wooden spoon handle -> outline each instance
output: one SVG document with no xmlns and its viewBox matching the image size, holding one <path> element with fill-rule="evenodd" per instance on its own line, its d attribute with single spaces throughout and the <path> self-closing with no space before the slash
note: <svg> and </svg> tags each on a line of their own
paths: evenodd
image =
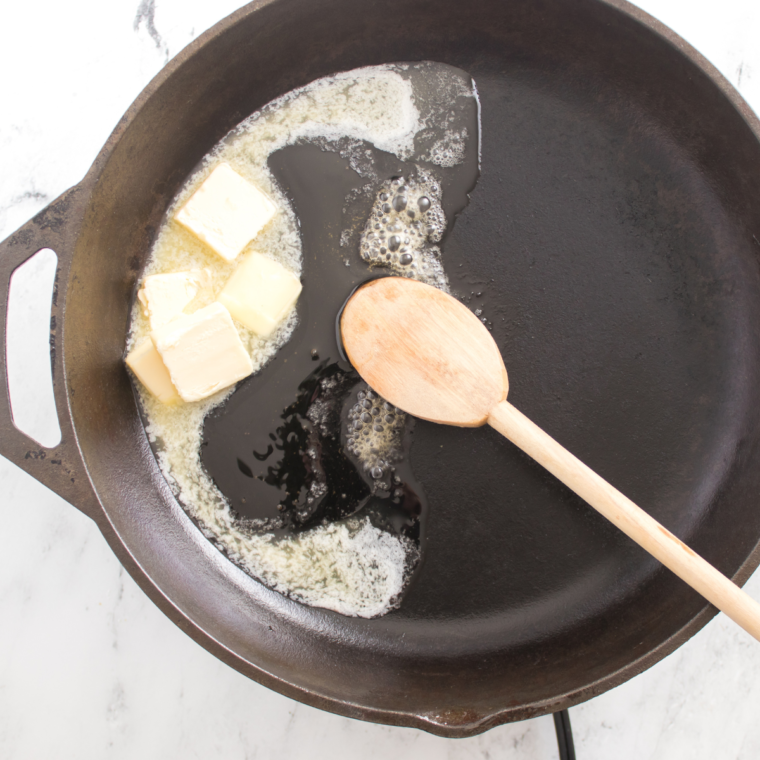
<svg viewBox="0 0 760 760">
<path fill-rule="evenodd" d="M 565 449 L 506 400 L 494 407 L 487 421 L 490 425 L 543 466 L 653 556 L 754 637 L 760 641 L 760 605 L 730 580 L 692 550 L 635 504 Z"/>
</svg>

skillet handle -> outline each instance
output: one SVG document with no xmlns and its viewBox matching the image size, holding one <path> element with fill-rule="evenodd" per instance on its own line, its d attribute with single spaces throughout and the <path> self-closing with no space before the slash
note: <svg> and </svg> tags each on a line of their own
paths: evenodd
<svg viewBox="0 0 760 760">
<path fill-rule="evenodd" d="M 5 457 L 93 519 L 102 513 L 88 477 L 76 440 L 70 416 L 64 370 L 61 334 L 67 285 L 76 238 L 84 216 L 85 202 L 90 190 L 83 183 L 68 190 L 0 244 L 0 454 Z M 7 315 L 10 279 L 15 269 L 44 247 L 54 250 L 58 259 L 51 313 L 51 353 L 54 394 L 61 431 L 61 441 L 55 448 L 46 449 L 17 429 L 13 423 L 7 379 L 6 348 Z"/>
</svg>

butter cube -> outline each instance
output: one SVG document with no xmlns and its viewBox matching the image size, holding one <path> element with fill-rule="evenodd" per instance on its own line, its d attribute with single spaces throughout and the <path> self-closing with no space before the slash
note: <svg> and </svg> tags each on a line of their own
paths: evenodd
<svg viewBox="0 0 760 760">
<path fill-rule="evenodd" d="M 189 315 L 181 315 L 151 333 L 151 338 L 169 373 L 172 382 L 183 400 L 189 402 L 203 399 L 251 374 L 253 370 L 251 360 L 240 339 L 229 312 L 222 304 L 216 302 Z"/>
<path fill-rule="evenodd" d="M 151 275 L 145 278 L 142 289 L 138 293 L 138 298 L 143 306 L 145 315 L 149 318 L 150 328 L 154 330 L 170 321 L 183 312 L 183 310 L 196 296 L 201 287 L 210 287 L 211 277 L 208 269 L 155 275 Z"/>
<path fill-rule="evenodd" d="M 262 337 L 269 336 L 278 323 L 285 317 L 295 303 L 302 289 L 299 279 L 278 263 L 260 253 L 252 252 L 243 259 L 218 296 L 217 301 L 225 305 L 232 316 L 244 325 Z"/>
<path fill-rule="evenodd" d="M 212 248 L 226 260 L 232 261 L 272 218 L 276 211 L 276 206 L 263 192 L 236 172 L 227 163 L 222 163 L 214 170 L 187 202 L 175 215 L 175 219 Z"/>
<path fill-rule="evenodd" d="M 161 358 L 152 341 L 148 337 L 129 353 L 125 360 L 128 366 L 150 393 L 166 404 L 173 404 L 179 402 L 180 398 L 167 370 Z"/>
</svg>

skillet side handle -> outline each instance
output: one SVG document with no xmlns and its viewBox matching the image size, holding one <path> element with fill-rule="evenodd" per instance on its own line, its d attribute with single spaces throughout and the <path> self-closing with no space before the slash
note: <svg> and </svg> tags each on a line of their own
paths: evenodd
<svg viewBox="0 0 760 760">
<path fill-rule="evenodd" d="M 68 190 L 0 244 L 0 454 L 5 457 L 93 519 L 102 513 L 87 474 L 76 440 L 70 416 L 65 381 L 61 335 L 67 286 L 75 242 L 83 217 L 89 190 L 81 184 Z M 54 394 L 61 432 L 61 441 L 55 448 L 46 449 L 17 429 L 13 422 L 8 386 L 6 345 L 7 315 L 11 276 L 17 267 L 43 248 L 52 248 L 58 258 L 51 312 L 51 354 Z"/>
</svg>

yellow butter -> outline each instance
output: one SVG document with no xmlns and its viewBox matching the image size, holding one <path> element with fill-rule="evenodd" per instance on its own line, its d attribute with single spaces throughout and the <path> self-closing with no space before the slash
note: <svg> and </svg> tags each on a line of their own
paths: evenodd
<svg viewBox="0 0 760 760">
<path fill-rule="evenodd" d="M 189 315 L 182 314 L 151 333 L 151 338 L 169 373 L 172 382 L 182 399 L 188 402 L 201 400 L 231 385 L 253 372 L 251 360 L 240 339 L 229 312 L 222 304 L 216 302 Z"/>
<path fill-rule="evenodd" d="M 217 301 L 224 305 L 235 319 L 262 337 L 268 337 L 277 325 L 289 312 L 295 303 L 302 289 L 302 285 L 297 277 L 278 263 L 260 253 L 252 252 L 244 257 L 218 296 Z"/>
<path fill-rule="evenodd" d="M 211 278 L 209 270 L 205 269 L 154 275 L 146 277 L 138 294 L 138 298 L 143 306 L 144 313 L 148 317 L 152 331 L 170 321 L 183 312 L 183 310 L 196 296 L 201 287 L 209 287 Z"/>
<path fill-rule="evenodd" d="M 148 337 L 129 353 L 125 360 L 128 366 L 150 393 L 166 404 L 171 404 L 179 402 L 180 398 L 167 370 L 152 341 Z"/>
<path fill-rule="evenodd" d="M 234 260 L 248 243 L 256 236 L 276 213 L 276 206 L 262 191 L 235 171 L 227 163 L 222 163 L 214 170 L 187 202 L 175 215 L 175 219 L 213 249 L 224 259 L 230 261 Z"/>
</svg>

